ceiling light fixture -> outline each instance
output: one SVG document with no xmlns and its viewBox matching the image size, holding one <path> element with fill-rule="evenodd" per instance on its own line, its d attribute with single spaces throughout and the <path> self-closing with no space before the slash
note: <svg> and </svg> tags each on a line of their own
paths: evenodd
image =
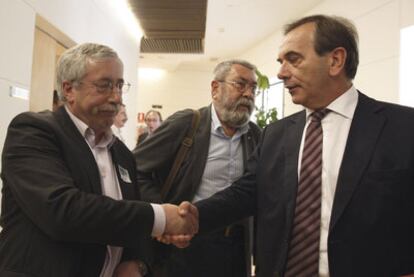
<svg viewBox="0 0 414 277">
<path fill-rule="evenodd" d="M 128 1 L 129 0 L 107 0 L 108 3 L 111 8 L 111 9 L 122 23 L 133 38 L 139 43 L 143 35 L 143 33 L 142 29 L 133 12 Z"/>
<path fill-rule="evenodd" d="M 166 71 L 162 69 L 156 68 L 139 68 L 139 78 L 141 78 L 147 80 L 158 80 L 162 78 L 165 75 Z"/>
</svg>

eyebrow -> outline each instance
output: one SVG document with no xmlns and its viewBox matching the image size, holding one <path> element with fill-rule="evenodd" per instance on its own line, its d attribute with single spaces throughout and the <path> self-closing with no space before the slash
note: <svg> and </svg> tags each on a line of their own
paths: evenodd
<svg viewBox="0 0 414 277">
<path fill-rule="evenodd" d="M 238 79 L 243 81 L 247 83 L 249 83 L 250 81 L 249 80 L 242 77 L 239 77 Z M 258 82 L 254 81 L 252 82 L 250 83 L 258 84 L 256 83 Z"/>
<path fill-rule="evenodd" d="M 287 52 L 287 53 L 283 55 L 284 59 L 288 59 L 288 60 L 292 58 L 292 56 L 303 57 L 303 55 L 298 52 L 294 51 L 291 51 Z M 282 58 L 278 58 L 277 61 L 280 63 L 282 63 Z"/>
<path fill-rule="evenodd" d="M 111 78 L 107 77 L 103 77 L 103 78 L 96 80 L 99 81 L 106 81 L 113 82 L 113 80 Z M 123 82 L 125 83 L 125 80 L 122 78 L 118 79 L 114 82 L 116 83 Z"/>
</svg>

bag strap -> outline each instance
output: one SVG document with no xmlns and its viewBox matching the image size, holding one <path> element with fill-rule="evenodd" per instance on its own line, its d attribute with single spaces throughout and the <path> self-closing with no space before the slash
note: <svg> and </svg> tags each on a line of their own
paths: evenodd
<svg viewBox="0 0 414 277">
<path fill-rule="evenodd" d="M 161 190 L 161 196 L 163 201 L 164 201 L 170 190 L 175 177 L 182 163 L 193 143 L 195 133 L 198 128 L 200 120 L 200 114 L 199 110 L 193 110 L 193 116 L 192 120 L 191 127 L 187 133 L 181 144 L 181 146 L 177 154 L 172 167 L 166 180 Z"/>
</svg>

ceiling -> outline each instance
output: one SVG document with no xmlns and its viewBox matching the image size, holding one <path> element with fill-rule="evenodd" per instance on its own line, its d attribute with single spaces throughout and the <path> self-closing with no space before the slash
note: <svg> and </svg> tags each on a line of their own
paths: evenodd
<svg viewBox="0 0 414 277">
<path fill-rule="evenodd" d="M 136 15 L 144 32 L 144 36 L 141 41 L 140 51 L 142 53 L 204 53 L 203 43 L 205 34 L 207 5 L 207 0 L 149 0 L 130 0 L 131 7 Z"/>
<path fill-rule="evenodd" d="M 291 0 L 287 1 L 277 0 L 163 0 L 130 0 L 131 4 L 143 30 L 146 38 L 142 40 L 141 45 L 150 49 L 155 49 L 156 54 L 141 48 L 139 66 L 143 67 L 162 68 L 168 70 L 174 70 L 181 67 L 202 67 L 209 68 L 220 60 L 230 57 L 238 56 L 280 29 L 283 25 L 295 18 L 303 15 L 324 0 Z M 179 53 L 182 49 L 186 50 L 186 46 L 189 53 Z M 172 54 L 162 52 L 168 52 L 170 47 Z M 160 47 L 158 52 L 156 47 Z"/>
</svg>

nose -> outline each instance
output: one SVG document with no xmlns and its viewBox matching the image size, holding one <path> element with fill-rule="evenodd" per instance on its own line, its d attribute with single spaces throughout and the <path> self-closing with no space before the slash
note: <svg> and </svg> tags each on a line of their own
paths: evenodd
<svg viewBox="0 0 414 277">
<path fill-rule="evenodd" d="M 284 80 L 288 79 L 290 76 L 290 72 L 288 68 L 288 65 L 284 62 L 282 63 L 281 63 L 277 76 L 279 79 Z"/>
<path fill-rule="evenodd" d="M 110 102 L 119 104 L 122 103 L 122 91 L 118 88 L 114 87 L 111 91 L 110 93 L 109 100 Z"/>
<path fill-rule="evenodd" d="M 250 98 L 254 96 L 255 95 L 253 89 L 251 88 L 249 88 L 245 90 L 242 95 Z"/>
<path fill-rule="evenodd" d="M 243 92 L 242 95 L 245 96 L 253 97 L 255 94 L 255 88 L 252 86 L 247 84 L 246 87 Z"/>
</svg>

